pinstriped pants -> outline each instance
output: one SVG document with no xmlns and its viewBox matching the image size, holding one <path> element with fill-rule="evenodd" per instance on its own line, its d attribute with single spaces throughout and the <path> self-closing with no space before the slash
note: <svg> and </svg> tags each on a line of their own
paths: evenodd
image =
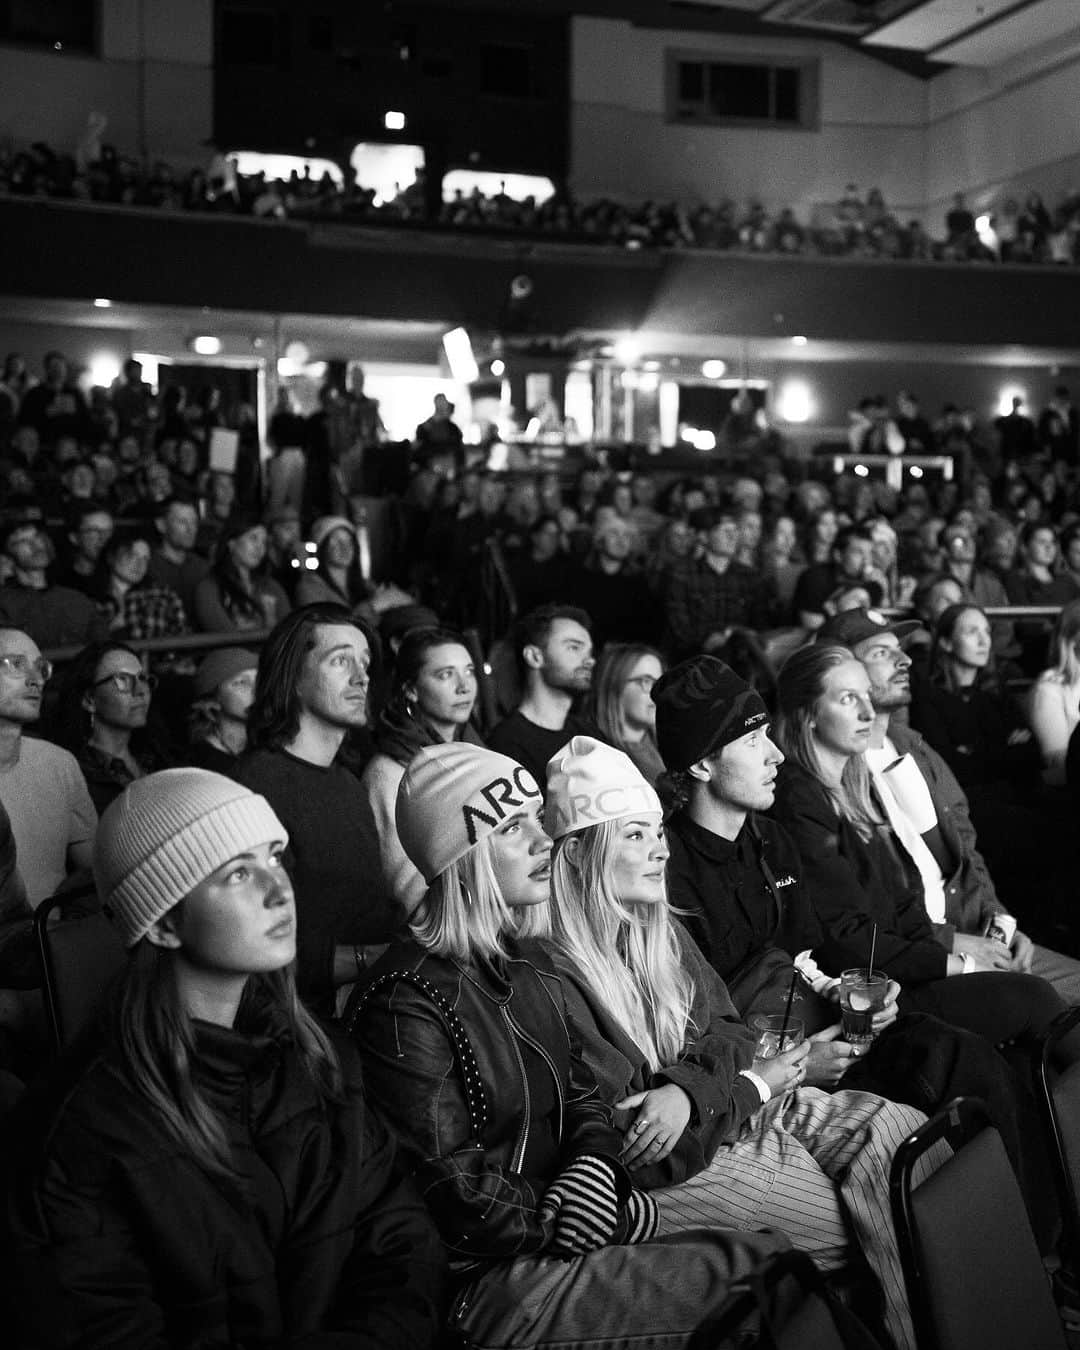
<svg viewBox="0 0 1080 1350">
<path fill-rule="evenodd" d="M 809 1252 L 824 1269 L 843 1263 L 852 1240 L 858 1243 L 881 1286 L 885 1301 L 887 1327 L 900 1350 L 917 1350 L 889 1205 L 888 1181 L 891 1161 L 899 1143 L 927 1119 L 920 1111 L 871 1094 L 847 1090 L 829 1094 L 813 1087 L 801 1087 L 769 1102 L 744 1124 L 736 1141 L 721 1146 L 708 1168 L 682 1184 L 651 1192 L 661 1206 L 661 1234 L 718 1226 L 746 1229 L 766 1225 L 785 1231 L 796 1248 Z M 932 1171 L 948 1153 L 945 1149 L 927 1170 Z"/>
</svg>

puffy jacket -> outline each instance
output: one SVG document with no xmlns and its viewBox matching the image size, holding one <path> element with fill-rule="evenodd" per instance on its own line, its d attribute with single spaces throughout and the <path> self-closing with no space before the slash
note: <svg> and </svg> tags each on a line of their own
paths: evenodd
<svg viewBox="0 0 1080 1350">
<path fill-rule="evenodd" d="M 676 924 L 681 960 L 693 979 L 693 995 L 687 1039 L 676 1062 L 653 1073 L 636 1043 L 610 1014 L 578 972 L 557 950 L 551 953 L 564 982 L 568 1008 L 576 1029 L 580 1029 L 586 1062 L 594 1072 L 604 1098 L 613 1104 L 631 1095 L 671 1082 L 683 1089 L 692 1101 L 691 1118 L 676 1146 L 662 1162 L 635 1169 L 634 1184 L 646 1190 L 677 1184 L 705 1169 L 721 1143 L 733 1140 L 744 1122 L 760 1108 L 761 1101 L 755 1086 L 739 1073 L 752 1067 L 757 1037 L 741 1022 L 721 979 L 708 964 L 686 930 Z"/>
<path fill-rule="evenodd" d="M 227 1347 L 309 1350 L 409 1350 L 434 1344 L 439 1333 L 446 1260 L 421 1200 L 395 1167 L 395 1146 L 361 1095 L 358 1055 L 346 1039 L 338 1045 L 345 1081 L 345 1099 L 339 1106 L 322 1101 L 288 1036 L 253 1036 L 196 1022 L 195 1079 L 225 1124 L 238 1175 L 234 1186 L 212 1180 L 166 1131 L 146 1100 L 132 1091 L 109 1050 L 78 1052 L 29 1093 L 14 1111 L 4 1139 L 4 1263 L 28 1348 L 223 1350 Z"/>
<path fill-rule="evenodd" d="M 348 1028 L 364 1056 L 366 1090 L 397 1135 L 457 1271 L 462 1272 L 544 1249 L 553 1235 L 553 1225 L 539 1222 L 536 1209 L 548 1185 L 573 1158 L 585 1153 L 607 1158 L 615 1167 L 621 1200 L 629 1194 L 630 1182 L 617 1158 L 622 1142 L 568 1022 L 561 983 L 538 943 L 521 942 L 499 966 L 437 957 L 413 941 L 393 945 L 373 967 L 369 982 L 349 1013 Z"/>
</svg>

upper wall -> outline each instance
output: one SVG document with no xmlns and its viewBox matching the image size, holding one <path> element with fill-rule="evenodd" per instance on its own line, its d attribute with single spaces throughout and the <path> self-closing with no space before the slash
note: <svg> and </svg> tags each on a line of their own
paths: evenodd
<svg viewBox="0 0 1080 1350">
<path fill-rule="evenodd" d="M 63 153 L 73 151 L 93 110 L 109 118 L 103 139 L 123 153 L 144 153 L 180 162 L 204 162 L 209 154 L 204 145 L 212 131 L 212 0 L 102 0 L 100 56 L 96 57 L 42 51 L 23 47 L 0 46 L 0 134 L 26 144 L 41 139 Z"/>
<path fill-rule="evenodd" d="M 577 196 L 672 197 L 688 202 L 758 197 L 772 210 L 789 204 L 805 219 L 817 203 L 837 201 L 849 181 L 864 190 L 878 185 L 891 207 L 905 213 L 920 210 L 924 197 L 925 84 L 877 61 L 834 43 L 650 30 L 623 21 L 578 17 L 572 26 L 571 173 Z M 665 54 L 669 49 L 774 57 L 816 58 L 820 63 L 820 129 L 816 131 L 748 130 L 670 125 L 665 122 Z"/>
<path fill-rule="evenodd" d="M 994 69 L 957 68 L 933 80 L 928 86 L 927 179 L 928 224 L 939 224 L 954 192 L 963 187 L 973 205 L 987 207 L 1009 195 L 1023 196 L 1036 189 L 1052 204 L 1064 189 L 1080 182 L 1080 157 L 1076 136 L 1076 110 L 1080 103 L 1080 33 L 1072 43 L 1058 42 L 1029 52 Z"/>
</svg>

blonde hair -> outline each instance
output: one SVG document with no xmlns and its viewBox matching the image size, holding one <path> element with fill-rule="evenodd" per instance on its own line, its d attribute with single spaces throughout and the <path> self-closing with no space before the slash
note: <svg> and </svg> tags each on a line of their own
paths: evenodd
<svg viewBox="0 0 1080 1350">
<path fill-rule="evenodd" d="M 622 822 L 615 820 L 573 832 L 558 840 L 553 857 L 550 914 L 551 943 L 578 973 L 583 982 L 619 1025 L 625 1028 L 641 1050 L 652 1072 L 678 1061 L 692 1026 L 691 1009 L 695 990 L 691 976 L 682 963 L 677 935 L 664 897 L 652 905 L 626 905 L 617 897 L 610 883 L 611 853 Z"/>
<path fill-rule="evenodd" d="M 868 840 L 886 821 L 875 803 L 870 775 L 864 754 L 852 754 L 845 762 L 839 787 L 835 788 L 826 781 L 821 771 L 816 738 L 812 725 L 829 671 L 842 664 L 858 661 L 851 650 L 842 646 L 815 643 L 797 650 L 785 662 L 778 675 L 777 690 L 779 705 L 777 741 L 787 757 L 799 764 L 825 788 L 838 814 L 852 824 L 862 839 Z"/>
<path fill-rule="evenodd" d="M 474 847 L 436 877 L 408 925 L 415 940 L 432 954 L 467 962 L 482 958 L 504 957 L 508 955 L 505 943 L 506 934 L 515 932 L 515 918 L 502 894 L 491 860 L 490 833 Z"/>
</svg>

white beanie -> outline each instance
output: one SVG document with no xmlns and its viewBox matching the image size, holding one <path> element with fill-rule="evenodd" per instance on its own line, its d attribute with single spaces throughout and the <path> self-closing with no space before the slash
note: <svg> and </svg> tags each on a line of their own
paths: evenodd
<svg viewBox="0 0 1080 1350">
<path fill-rule="evenodd" d="M 576 830 L 641 812 L 662 813 L 661 803 L 655 791 L 626 754 L 591 737 L 576 736 L 551 758 L 547 770 L 548 786 L 544 823 L 547 832 L 554 840 Z"/>
<path fill-rule="evenodd" d="M 265 798 L 222 775 L 197 768 L 179 768 L 158 772 L 132 782 L 104 813 L 96 837 L 93 864 L 95 882 L 106 913 L 116 923 L 126 946 L 134 946 L 162 916 L 223 865 L 253 845 L 288 840 L 287 832 Z"/>
<path fill-rule="evenodd" d="M 428 884 L 472 849 L 488 834 L 521 810 L 540 808 L 543 796 L 530 773 L 515 761 L 489 749 L 464 742 L 452 742 L 422 749 L 410 763 L 399 786 L 396 804 L 396 825 L 403 848 Z"/>
</svg>

